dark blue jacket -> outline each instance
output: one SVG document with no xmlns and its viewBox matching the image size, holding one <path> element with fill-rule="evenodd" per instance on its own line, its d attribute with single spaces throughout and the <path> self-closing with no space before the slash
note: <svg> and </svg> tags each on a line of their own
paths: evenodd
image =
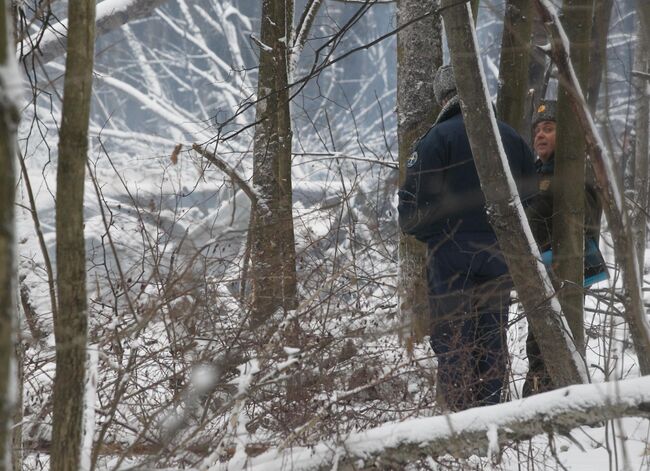
<svg viewBox="0 0 650 471">
<path fill-rule="evenodd" d="M 417 144 L 414 152 L 407 164 L 406 178 L 399 192 L 399 223 L 401 230 L 425 242 L 444 232 L 488 232 L 493 234 L 493 230 L 487 219 L 484 196 L 480 184 L 459 104 L 455 104 L 444 110 L 436 123 Z M 537 180 L 533 154 L 523 139 L 511 127 L 499 121 L 499 129 L 512 174 L 516 182 L 521 200 L 525 201 L 537 192 Z"/>
</svg>

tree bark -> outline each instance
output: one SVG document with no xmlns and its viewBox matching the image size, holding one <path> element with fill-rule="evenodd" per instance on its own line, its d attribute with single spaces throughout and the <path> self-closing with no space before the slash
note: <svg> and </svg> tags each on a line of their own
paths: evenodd
<svg viewBox="0 0 650 471">
<path fill-rule="evenodd" d="M 565 433 L 573 428 L 625 417 L 650 417 L 650 378 L 636 378 L 629 380 L 588 385 L 576 385 L 504 404 L 472 409 L 450 415 L 418 418 L 353 433 L 336 442 L 322 443 L 309 447 L 294 447 L 283 452 L 271 451 L 251 459 L 248 470 L 255 471 L 280 468 L 283 463 L 290 462 L 292 471 L 379 469 L 403 469 L 424 456 L 436 457 L 449 454 L 460 459 L 472 455 L 498 454 L 503 446 L 518 440 L 527 440 L 537 435 L 556 432 Z"/>
<path fill-rule="evenodd" d="M 471 9 L 472 13 L 472 17 L 475 25 L 477 24 L 479 9 L 480 0 L 470 0 Z"/>
<path fill-rule="evenodd" d="M 531 19 L 533 10 L 529 0 L 508 0 L 506 4 L 499 70 L 499 90 L 497 104 L 497 114 L 501 120 L 509 124 L 518 131 L 521 136 L 525 135 L 529 126 L 525 118 L 530 52 L 532 25 Z"/>
<path fill-rule="evenodd" d="M 259 203 L 253 215 L 251 229 L 251 277 L 253 293 L 253 319 L 255 323 L 263 321 L 279 308 L 290 310 L 296 306 L 296 281 L 295 248 L 292 208 L 291 159 L 292 137 L 288 83 L 287 45 L 286 40 L 291 19 L 287 17 L 286 0 L 264 0 L 262 4 L 261 39 L 258 91 L 253 156 L 254 160 L 253 185 L 259 197 Z"/>
<path fill-rule="evenodd" d="M 61 128 L 59 137 L 56 204 L 56 241 L 58 309 L 54 324 L 56 347 L 56 371 L 53 390 L 53 418 L 51 467 L 52 471 L 63 471 L 79 469 L 84 399 L 85 366 L 87 337 L 87 315 L 85 249 L 83 225 L 84 178 L 88 147 L 88 128 L 91 96 L 94 50 L 95 0 L 70 0 L 68 7 L 69 25 L 68 29 L 69 43 L 64 81 L 64 93 Z"/>
<path fill-rule="evenodd" d="M 25 349 L 22 342 L 17 340 L 14 348 L 16 359 L 16 371 L 14 377 L 17 382 L 16 390 L 15 403 L 13 414 L 12 447 L 12 459 L 13 471 L 23 471 L 23 425 L 22 425 L 24 417 L 23 413 L 24 407 L 23 399 L 24 395 L 24 367 Z M 16 324 L 20 325 L 20 321 Z"/>
<path fill-rule="evenodd" d="M 584 330 L 584 258 L 585 182 L 586 144 L 584 138 L 574 132 L 578 123 L 569 101 L 568 92 L 560 81 L 558 101 L 557 122 L 557 143 L 555 153 L 553 217 L 552 249 L 554 256 L 554 272 L 559 287 L 558 296 L 578 349 L 583 353 L 585 349 Z M 593 4 L 593 0 L 565 0 L 562 12 L 571 49 L 571 58 L 582 87 L 586 87 L 589 75 L 589 58 Z"/>
<path fill-rule="evenodd" d="M 545 97 L 548 84 L 550 66 L 548 57 L 541 48 L 547 43 L 547 36 L 545 28 L 536 12 L 531 12 L 532 23 L 531 46 L 528 75 L 527 97 L 524 114 L 524 123 L 522 135 L 527 142 L 532 146 L 532 119 L 534 112 Z"/>
<path fill-rule="evenodd" d="M 454 0 L 442 0 L 442 11 L 463 114 L 478 174 L 485 197 L 490 222 L 495 232 L 507 263 L 514 283 L 542 353 L 548 359 L 548 369 L 555 385 L 559 387 L 587 381 L 586 368 L 567 332 L 566 325 L 549 278 L 541 261 L 541 256 L 533 238 L 502 147 L 494 114 L 491 106 L 469 12 L 466 5 L 460 4 Z"/>
<path fill-rule="evenodd" d="M 650 21 L 650 3 L 646 2 L 638 5 L 639 13 L 638 30 L 633 71 L 633 83 L 636 111 L 635 128 L 636 128 L 634 185 L 635 203 L 632 212 L 632 220 L 633 234 L 637 251 L 638 263 L 641 276 L 643 276 L 645 265 L 645 250 L 646 246 L 649 181 L 648 175 L 649 169 L 650 85 L 650 80 L 648 76 L 644 77 L 635 72 L 650 74 L 650 59 L 647 54 L 650 49 L 650 25 L 643 20 L 644 11 Z"/>
<path fill-rule="evenodd" d="M 587 99 L 591 112 L 595 113 L 598 101 L 600 86 L 602 81 L 603 71 L 606 67 L 607 55 L 606 54 L 610 20 L 613 4 L 613 0 L 596 0 L 594 4 L 594 10 L 592 26 L 591 39 L 590 57 L 589 61 L 591 69 L 588 80 L 587 93 Z"/>
<path fill-rule="evenodd" d="M 439 110 L 435 100 L 433 89 L 433 80 L 436 70 L 442 63 L 442 45 L 440 17 L 434 13 L 398 31 L 397 38 L 397 107 L 399 154 L 399 185 L 403 183 L 406 173 L 406 163 L 413 151 L 413 144 L 417 138 L 423 135 L 433 122 Z M 430 319 L 428 305 L 426 275 L 426 245 L 409 236 L 401 233 L 399 243 L 399 260 L 398 291 L 400 299 L 400 316 L 406 326 L 404 339 L 409 347 L 429 334 Z M 434 11 L 438 4 L 437 0 L 398 0 L 398 27 Z"/>
<path fill-rule="evenodd" d="M 626 207 L 618 186 L 620 179 L 614 162 L 599 136 L 593 119 L 589 113 L 583 93 L 570 61 L 566 45 L 560 39 L 566 37 L 554 7 L 548 0 L 535 0 L 536 6 L 554 40 L 552 44 L 552 55 L 565 88 L 570 91 L 569 97 L 573 109 L 587 142 L 587 149 L 597 182 L 597 186 L 611 231 L 615 252 L 622 270 L 624 315 L 629 327 L 638 358 L 641 374 L 646 375 L 650 374 L 650 327 L 646 318 L 637 256 Z"/>
<path fill-rule="evenodd" d="M 16 343 L 16 302 L 15 229 L 14 223 L 16 140 L 16 133 L 19 116 L 18 106 L 15 99 L 21 92 L 18 80 L 18 71 L 14 56 L 9 52 L 14 50 L 12 19 L 9 0 L 0 0 L 0 471 L 8 471 L 12 469 L 12 420 L 16 403 L 16 374 L 14 350 Z"/>
</svg>

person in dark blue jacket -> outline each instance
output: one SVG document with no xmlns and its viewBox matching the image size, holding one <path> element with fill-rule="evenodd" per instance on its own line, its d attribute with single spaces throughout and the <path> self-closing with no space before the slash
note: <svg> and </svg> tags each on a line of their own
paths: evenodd
<svg viewBox="0 0 650 471">
<path fill-rule="evenodd" d="M 512 284 L 494 232 L 488 220 L 485 203 L 464 123 L 451 66 L 442 66 L 436 73 L 434 80 L 434 94 L 442 109 L 433 126 L 415 145 L 415 149 L 408 161 L 405 181 L 399 191 L 399 225 L 403 231 L 428 244 L 427 280 L 431 320 L 430 343 L 438 359 L 437 396 L 449 410 L 462 410 L 470 407 L 499 403 L 507 369 L 507 356 L 506 334 Z M 525 201 L 537 192 L 537 182 L 533 154 L 523 139 L 508 125 L 499 121 L 498 126 L 505 153 L 521 199 Z"/>
</svg>

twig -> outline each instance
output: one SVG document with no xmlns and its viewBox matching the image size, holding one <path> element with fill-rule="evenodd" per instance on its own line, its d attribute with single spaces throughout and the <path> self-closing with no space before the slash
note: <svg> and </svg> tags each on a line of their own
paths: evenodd
<svg viewBox="0 0 650 471">
<path fill-rule="evenodd" d="M 224 161 L 216 156 L 215 153 L 211 153 L 204 149 L 201 145 L 194 143 L 192 146 L 193 149 L 222 171 L 228 175 L 233 181 L 237 183 L 244 192 L 249 198 L 254 209 L 258 204 L 258 197 L 248 183 L 228 164 Z"/>
</svg>

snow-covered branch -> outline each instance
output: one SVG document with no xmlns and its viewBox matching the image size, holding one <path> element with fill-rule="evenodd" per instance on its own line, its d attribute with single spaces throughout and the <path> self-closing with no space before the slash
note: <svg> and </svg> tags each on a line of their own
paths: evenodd
<svg viewBox="0 0 650 471">
<path fill-rule="evenodd" d="M 257 206 L 259 198 L 255 192 L 245 180 L 233 169 L 225 162 L 206 150 L 198 144 L 193 144 L 192 148 L 201 155 L 231 178 L 244 192 L 250 199 L 252 207 Z"/>
<path fill-rule="evenodd" d="M 167 0 L 105 0 L 97 5 L 95 33 L 97 37 L 112 31 L 124 25 L 133 20 L 150 16 L 155 9 L 163 4 Z M 67 48 L 67 36 L 60 33 L 67 30 L 67 20 L 63 20 L 60 28 L 54 29 L 49 29 L 39 42 L 28 52 L 23 56 L 22 60 L 28 61 L 33 54 L 37 54 L 41 63 L 47 63 L 63 55 Z M 20 46 L 17 53 L 21 53 Z"/>
<path fill-rule="evenodd" d="M 296 30 L 294 43 L 291 45 L 289 65 L 289 82 L 293 82 L 292 77 L 297 63 L 306 43 L 308 34 L 313 24 L 317 14 L 322 4 L 322 0 L 310 0 L 306 6 L 300 19 Z"/>
<path fill-rule="evenodd" d="M 349 464 L 363 460 L 363 466 L 370 466 L 376 460 L 396 466 L 404 465 L 426 455 L 434 457 L 449 454 L 460 457 L 475 454 L 485 454 L 515 440 L 525 440 L 537 435 L 553 431 L 564 433 L 578 426 L 593 424 L 612 419 L 631 416 L 650 417 L 650 376 L 630 380 L 589 385 L 576 385 L 512 402 L 488 407 L 476 408 L 446 416 L 420 418 L 397 423 L 391 423 L 361 432 L 353 433 L 337 442 L 320 443 L 312 447 L 296 447 L 282 452 L 270 451 L 250 460 L 248 470 L 268 471 L 286 469 L 288 462 L 292 471 L 329 470 L 338 463 L 338 469 L 354 469 Z"/>
</svg>

